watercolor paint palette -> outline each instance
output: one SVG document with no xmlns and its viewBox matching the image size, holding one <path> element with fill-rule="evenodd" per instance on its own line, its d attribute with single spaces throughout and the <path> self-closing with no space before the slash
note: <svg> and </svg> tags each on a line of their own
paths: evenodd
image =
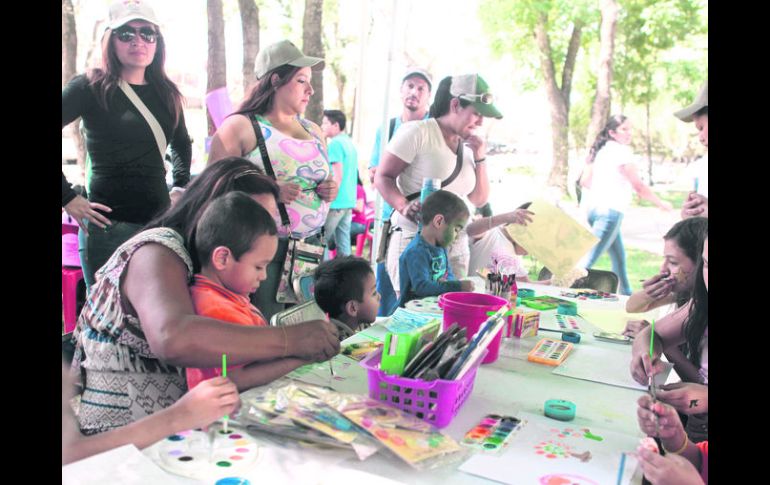
<svg viewBox="0 0 770 485">
<path fill-rule="evenodd" d="M 416 312 L 420 312 L 438 314 L 442 314 L 443 310 L 439 307 L 438 302 L 438 297 L 432 296 L 417 300 L 411 300 L 405 304 L 405 308 Z"/>
<path fill-rule="evenodd" d="M 489 414 L 483 418 L 477 425 L 466 433 L 461 443 L 463 445 L 480 451 L 486 453 L 496 453 L 503 449 L 508 443 L 511 437 L 520 429 L 522 422 L 518 418 L 511 416 L 501 416 L 493 414 Z"/>
<path fill-rule="evenodd" d="M 561 296 L 583 300 L 594 300 L 617 301 L 618 299 L 617 295 L 611 293 L 603 292 L 591 289 L 571 289 L 570 291 L 561 291 Z"/>
<path fill-rule="evenodd" d="M 192 430 L 184 431 L 168 437 L 158 447 L 159 465 L 166 470 L 175 474 L 196 479 L 207 479 L 235 474 L 250 469 L 256 462 L 258 455 L 258 447 L 254 439 L 242 432 L 231 428 L 227 433 L 222 428 L 212 429 L 207 433 L 199 430 Z M 213 433 L 213 444 L 210 437 Z"/>
<path fill-rule="evenodd" d="M 552 366 L 558 366 L 564 361 L 573 348 L 573 344 L 564 341 L 547 338 L 542 338 L 537 344 L 528 354 L 528 360 L 530 361 Z"/>
<path fill-rule="evenodd" d="M 555 316 L 555 320 L 560 330 L 574 331 L 579 332 L 583 332 L 583 331 L 577 318 L 572 316 L 557 314 Z"/>
</svg>

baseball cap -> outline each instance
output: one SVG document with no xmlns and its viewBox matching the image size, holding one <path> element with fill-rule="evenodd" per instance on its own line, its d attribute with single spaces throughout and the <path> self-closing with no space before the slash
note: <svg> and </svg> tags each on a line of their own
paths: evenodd
<svg viewBox="0 0 770 485">
<path fill-rule="evenodd" d="M 297 67 L 315 67 L 315 69 L 323 69 L 325 64 L 322 58 L 306 56 L 291 42 L 287 40 L 283 40 L 266 47 L 259 52 L 255 61 L 255 68 L 256 78 L 260 79 L 269 72 L 283 65 L 289 65 Z"/>
<path fill-rule="evenodd" d="M 402 79 L 402 83 L 409 78 L 414 76 L 418 76 L 427 82 L 428 86 L 432 91 L 432 77 L 430 73 L 426 70 L 422 68 L 418 67 L 413 67 L 408 69 Z"/>
<path fill-rule="evenodd" d="M 113 30 L 133 20 L 143 20 L 151 23 L 157 26 L 159 23 L 153 9 L 145 2 L 141 0 L 120 0 L 113 3 L 109 9 L 109 21 L 107 28 Z"/>
<path fill-rule="evenodd" d="M 693 121 L 693 115 L 701 109 L 708 106 L 708 81 L 707 79 L 701 88 L 694 102 L 688 106 L 674 113 L 676 117 L 685 122 L 689 122 Z"/>
<path fill-rule="evenodd" d="M 474 107 L 482 116 L 500 119 L 503 117 L 499 110 L 493 105 L 494 97 L 490 91 L 487 83 L 477 74 L 468 74 L 464 75 L 454 76 L 451 78 L 450 93 L 451 95 L 470 102 Z"/>
</svg>

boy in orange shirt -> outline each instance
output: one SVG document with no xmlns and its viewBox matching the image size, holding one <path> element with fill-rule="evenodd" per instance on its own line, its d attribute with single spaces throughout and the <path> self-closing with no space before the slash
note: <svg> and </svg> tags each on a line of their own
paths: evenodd
<svg viewBox="0 0 770 485">
<path fill-rule="evenodd" d="M 194 276 L 194 282 L 190 289 L 195 310 L 197 314 L 241 325 L 266 326 L 267 322 L 261 312 L 250 303 L 249 294 L 256 292 L 260 284 L 267 276 L 266 269 L 277 249 L 277 227 L 271 215 L 250 196 L 242 192 L 232 192 L 213 200 L 196 225 L 195 248 L 202 270 Z M 294 358 L 283 358 L 228 368 L 228 376 L 236 385 L 239 391 L 268 383 L 309 362 Z M 221 375 L 221 368 L 187 368 L 188 389 L 192 389 L 203 380 Z"/>
</svg>

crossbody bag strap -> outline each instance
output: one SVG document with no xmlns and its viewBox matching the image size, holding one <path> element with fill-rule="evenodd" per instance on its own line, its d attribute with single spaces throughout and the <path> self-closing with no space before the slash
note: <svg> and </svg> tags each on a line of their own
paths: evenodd
<svg viewBox="0 0 770 485">
<path fill-rule="evenodd" d="M 454 170 L 446 180 L 442 181 L 441 186 L 443 188 L 447 186 L 453 182 L 459 175 L 461 171 L 463 163 L 463 144 L 462 139 L 458 145 L 457 152 L 456 165 Z M 420 195 L 420 192 L 417 192 L 406 196 L 407 201 L 412 201 Z"/>
<path fill-rule="evenodd" d="M 157 120 L 154 116 L 131 87 L 125 80 L 121 79 L 119 83 L 119 87 L 144 118 L 148 124 L 155 138 L 162 162 L 164 159 L 167 146 L 167 140 L 161 127 Z"/>
<path fill-rule="evenodd" d="M 255 116 L 249 116 L 257 141 L 257 146 L 260 152 L 265 170 L 270 177 L 277 182 L 277 180 L 265 144 L 265 142 L 261 127 Z M 278 206 L 282 224 L 288 228 L 290 225 L 290 220 L 284 203 L 278 201 Z"/>
</svg>

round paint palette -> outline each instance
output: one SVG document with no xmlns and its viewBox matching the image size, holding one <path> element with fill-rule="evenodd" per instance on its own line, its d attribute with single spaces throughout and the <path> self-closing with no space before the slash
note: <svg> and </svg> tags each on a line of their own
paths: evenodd
<svg viewBox="0 0 770 485">
<path fill-rule="evenodd" d="M 161 467 L 172 473 L 195 479 L 209 480 L 236 475 L 240 472 L 250 470 L 254 465 L 258 456 L 258 446 L 253 438 L 240 431 L 231 429 L 226 434 L 222 428 L 209 431 L 214 434 L 214 439 L 212 444 L 208 433 L 198 430 L 184 431 L 168 437 L 161 442 L 158 448 L 159 463 Z"/>
<path fill-rule="evenodd" d="M 430 296 L 419 300 L 411 300 L 405 304 L 405 308 L 412 311 L 438 314 L 442 314 L 443 310 L 439 307 L 438 302 L 438 297 L 434 296 Z"/>
</svg>

